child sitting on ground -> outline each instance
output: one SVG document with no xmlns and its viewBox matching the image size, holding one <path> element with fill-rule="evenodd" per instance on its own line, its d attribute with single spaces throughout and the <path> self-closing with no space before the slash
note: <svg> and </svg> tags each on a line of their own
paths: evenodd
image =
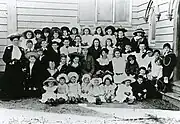
<svg viewBox="0 0 180 124">
<path fill-rule="evenodd" d="M 116 101 L 120 103 L 127 102 L 129 104 L 133 104 L 135 97 L 133 96 L 132 87 L 130 85 L 133 79 L 129 78 L 125 79 L 122 83 L 121 85 L 120 83 L 116 92 L 116 98 L 115 96 L 114 101 Z"/>
<path fill-rule="evenodd" d="M 87 101 L 87 97 L 89 90 L 90 80 L 91 78 L 89 74 L 84 74 L 82 78 L 81 91 L 81 98 L 83 102 L 86 102 Z"/>
<path fill-rule="evenodd" d="M 43 86 L 44 84 L 43 88 L 45 91 L 46 92 L 42 94 L 42 99 L 41 97 L 40 102 L 51 105 L 56 105 L 56 95 L 55 91 L 57 90 L 57 84 L 58 84 L 56 80 L 52 77 L 49 77 L 48 79 L 43 82 Z"/>
<path fill-rule="evenodd" d="M 69 99 L 68 97 L 68 103 L 78 103 L 79 99 L 80 101 L 81 89 L 80 84 L 78 82 L 79 77 L 77 73 L 75 72 L 71 72 L 69 73 L 68 74 L 69 79 L 68 88 L 68 95 Z"/>
<path fill-rule="evenodd" d="M 103 87 L 104 86 L 100 83 L 102 83 L 102 79 L 100 78 L 94 78 L 91 80 L 91 84 L 89 90 L 87 99 L 89 103 L 94 103 L 98 105 L 102 104 L 102 102 L 106 102 L 105 98 L 104 100 L 104 93 L 105 95 Z"/>
<path fill-rule="evenodd" d="M 63 104 L 64 103 L 68 100 L 68 95 L 67 97 L 68 91 L 68 87 L 66 83 L 68 82 L 68 78 L 66 74 L 60 74 L 57 78 L 58 83 L 57 94 L 57 100 L 59 104 Z"/>
<path fill-rule="evenodd" d="M 105 75 L 103 78 L 104 88 L 105 96 L 104 97 L 107 103 L 111 103 L 112 102 L 112 98 L 113 100 L 115 96 L 115 90 L 116 86 L 113 82 L 112 76 L 110 75 Z"/>
<path fill-rule="evenodd" d="M 145 99 L 146 99 L 147 91 L 147 86 L 145 80 L 144 82 L 144 77 L 141 75 L 139 75 L 136 81 L 131 84 L 132 88 L 133 94 L 136 98 L 136 100 L 141 101 Z"/>
</svg>

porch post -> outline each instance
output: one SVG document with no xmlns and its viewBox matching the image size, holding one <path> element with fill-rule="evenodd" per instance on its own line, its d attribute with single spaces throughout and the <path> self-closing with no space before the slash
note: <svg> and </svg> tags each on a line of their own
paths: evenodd
<svg viewBox="0 0 180 124">
<path fill-rule="evenodd" d="M 17 17 L 16 4 L 16 0 L 7 0 L 7 13 L 8 11 L 7 20 L 7 26 L 8 34 L 12 33 L 17 31 Z"/>
</svg>

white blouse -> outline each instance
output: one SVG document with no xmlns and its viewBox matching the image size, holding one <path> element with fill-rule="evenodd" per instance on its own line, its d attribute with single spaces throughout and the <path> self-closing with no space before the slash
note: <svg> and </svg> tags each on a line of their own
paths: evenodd
<svg viewBox="0 0 180 124">
<path fill-rule="evenodd" d="M 20 59 L 22 55 L 22 54 L 18 46 L 13 45 L 12 55 L 11 59 L 15 59 L 20 60 Z"/>
<path fill-rule="evenodd" d="M 112 62 L 114 73 L 125 73 L 125 69 L 126 63 L 125 59 L 123 57 L 117 58 L 115 56 L 112 60 Z"/>
</svg>

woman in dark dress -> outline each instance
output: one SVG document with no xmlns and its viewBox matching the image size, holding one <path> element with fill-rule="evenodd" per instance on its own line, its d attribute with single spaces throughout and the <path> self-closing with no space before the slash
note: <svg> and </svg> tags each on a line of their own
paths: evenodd
<svg viewBox="0 0 180 124">
<path fill-rule="evenodd" d="M 133 34 L 134 36 L 131 40 L 131 44 L 133 52 L 134 51 L 139 52 L 139 44 L 141 43 L 145 44 L 146 51 L 148 49 L 149 49 L 148 41 L 145 35 L 145 33 L 143 29 L 142 28 L 138 28 L 138 30 L 137 28 Z"/>
<path fill-rule="evenodd" d="M 93 41 L 92 46 L 88 49 L 89 55 L 91 55 L 95 61 L 97 59 L 100 57 L 101 47 L 100 40 L 97 38 L 96 37 Z"/>
<path fill-rule="evenodd" d="M 97 61 L 95 65 L 96 75 L 97 76 L 102 78 L 104 75 L 109 74 L 113 75 L 113 70 L 112 61 L 108 58 L 107 54 L 108 55 L 109 50 L 107 48 L 103 48 L 101 51 L 100 59 L 99 57 L 97 60 L 95 61 Z"/>
<path fill-rule="evenodd" d="M 69 64 L 67 69 L 67 73 L 72 72 L 76 72 L 80 77 L 81 75 L 82 66 L 81 63 L 80 63 L 83 56 L 80 54 L 76 52 L 69 54 L 70 60 L 70 64 Z"/>
<path fill-rule="evenodd" d="M 24 49 L 20 47 L 19 46 L 19 40 L 21 36 L 20 34 L 16 33 L 10 35 L 7 37 L 11 40 L 12 44 L 12 45 L 6 47 L 5 51 L 3 55 L 3 60 L 6 64 L 5 72 L 0 81 L 0 88 L 4 97 L 4 99 L 9 99 L 7 100 L 13 99 L 17 99 L 22 97 L 23 93 L 23 86 L 24 76 L 25 76 L 23 71 L 24 65 L 26 59 L 25 58 Z"/>
</svg>

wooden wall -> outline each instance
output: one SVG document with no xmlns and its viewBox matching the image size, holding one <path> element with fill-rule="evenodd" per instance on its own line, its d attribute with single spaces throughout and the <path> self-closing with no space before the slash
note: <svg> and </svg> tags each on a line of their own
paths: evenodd
<svg viewBox="0 0 180 124">
<path fill-rule="evenodd" d="M 5 64 L 2 59 L 3 51 L 4 53 L 4 48 L 6 47 L 7 43 L 6 36 L 7 38 L 7 1 L 5 0 L 0 0 L 0 70 L 4 70 Z"/>
<path fill-rule="evenodd" d="M 156 40 L 155 44 L 155 48 L 159 49 L 159 48 L 161 49 L 164 43 L 167 42 L 168 42 L 173 45 L 173 40 L 174 18 L 170 21 L 167 16 L 168 12 L 168 2 L 171 0 L 159 0 L 159 10 L 161 14 L 160 20 L 156 22 L 156 35 L 155 40 Z M 149 28 L 149 24 L 144 21 L 144 17 L 145 13 L 148 3 L 149 0 L 139 0 L 139 4 L 138 2 L 134 7 L 133 15 L 136 15 L 134 19 L 133 17 L 133 27 L 142 27 L 148 34 Z"/>
<path fill-rule="evenodd" d="M 60 27 L 64 25 L 70 26 L 78 26 L 82 28 L 85 26 L 90 26 L 93 31 L 96 26 L 100 26 L 104 27 L 108 25 L 114 25 L 112 24 L 79 24 L 79 0 L 0 0 L 0 71 L 4 71 L 4 62 L 2 61 L 2 57 L 5 46 L 9 44 L 6 39 L 7 35 L 12 32 L 17 30 L 21 33 L 28 29 L 33 29 L 40 28 L 47 26 L 51 27 L 56 26 Z M 156 48 L 162 48 L 162 45 L 166 42 L 173 43 L 173 29 L 174 29 L 173 25 L 174 19 L 170 22 L 167 17 L 168 3 L 169 0 L 159 0 L 159 6 L 161 14 L 160 21 L 157 22 L 156 27 Z M 144 20 L 144 17 L 147 6 L 149 0 L 132 0 L 132 19 L 131 24 L 127 25 L 121 25 L 128 29 L 128 31 L 126 34 L 130 39 L 132 36 L 132 34 L 137 27 L 143 27 L 148 34 L 149 26 Z M 12 1 L 14 1 L 14 12 L 11 5 L 10 7 Z M 117 24 L 116 27 L 119 27 L 120 24 Z M 10 29 L 13 27 L 13 30 Z M 12 16 L 11 18 L 11 14 L 13 14 Z"/>
</svg>

